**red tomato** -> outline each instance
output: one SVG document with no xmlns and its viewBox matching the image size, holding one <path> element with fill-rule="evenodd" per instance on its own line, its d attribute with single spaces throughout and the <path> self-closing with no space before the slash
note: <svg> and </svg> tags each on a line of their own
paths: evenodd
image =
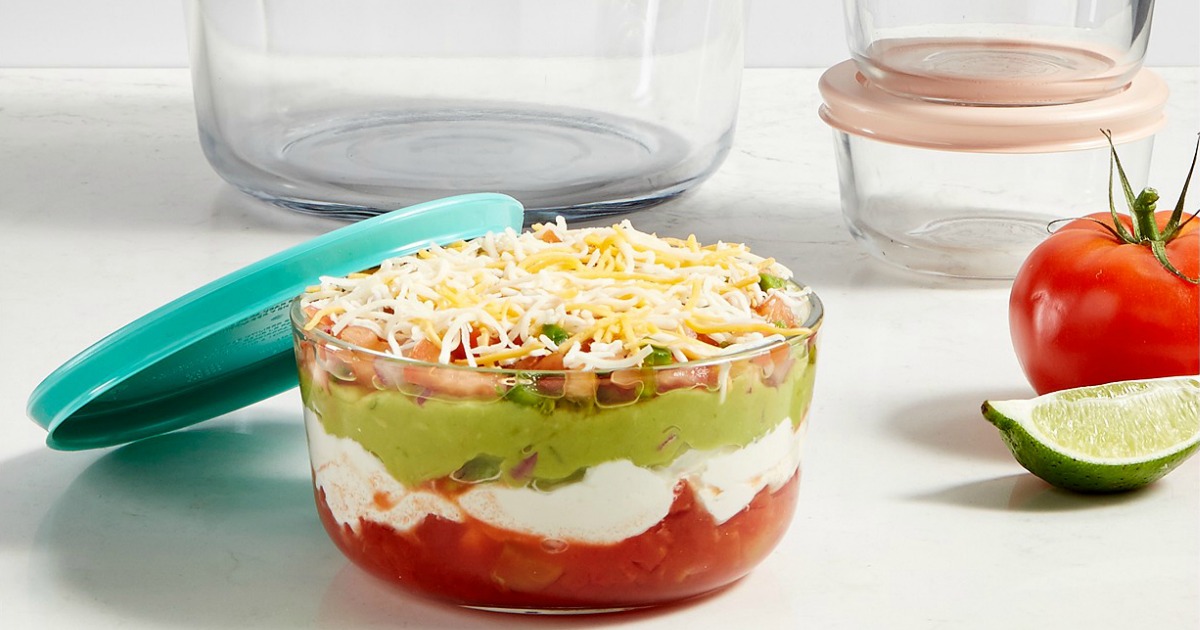
<svg viewBox="0 0 1200 630">
<path fill-rule="evenodd" d="M 1200 373 L 1200 286 L 1170 273 L 1155 257 L 1148 245 L 1125 242 L 1091 219 L 1111 225 L 1111 214 L 1103 213 L 1070 222 L 1035 248 L 1016 276 L 1010 298 L 1010 327 L 1014 348 L 1029 381 L 1039 394 L 1070 388 L 1117 381 Z M 1192 220 L 1166 246 L 1167 257 L 1178 271 L 1195 280 L 1200 272 L 1200 220 Z M 1154 214 L 1160 229 L 1168 222 L 1169 211 Z M 1131 229 L 1130 217 L 1121 215 L 1122 222 Z"/>
</svg>

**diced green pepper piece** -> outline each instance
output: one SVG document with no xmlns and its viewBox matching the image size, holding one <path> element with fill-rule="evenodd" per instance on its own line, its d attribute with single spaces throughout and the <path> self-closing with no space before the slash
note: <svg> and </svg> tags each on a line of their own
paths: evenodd
<svg viewBox="0 0 1200 630">
<path fill-rule="evenodd" d="M 643 364 L 651 366 L 666 365 L 674 362 L 674 356 L 668 349 L 657 346 L 652 346 L 652 352 L 643 359 Z"/>
<path fill-rule="evenodd" d="M 568 332 L 560 326 L 556 324 L 544 324 L 540 331 L 540 335 L 543 335 L 550 339 L 555 345 L 560 345 L 568 340 L 570 336 Z"/>
<path fill-rule="evenodd" d="M 767 274 L 760 274 L 759 286 L 762 290 L 766 291 L 770 289 L 781 289 L 786 287 L 788 283 L 787 279 Z"/>
<path fill-rule="evenodd" d="M 517 404 L 533 407 L 545 414 L 549 414 L 554 408 L 555 403 L 553 399 L 543 396 L 537 392 L 533 384 L 528 384 L 520 383 L 513 386 L 505 395 L 506 399 Z"/>
<path fill-rule="evenodd" d="M 474 483 L 494 480 L 500 478 L 500 466 L 502 462 L 502 458 L 486 454 L 482 454 L 468 461 L 451 475 L 452 479 L 466 483 Z"/>
</svg>

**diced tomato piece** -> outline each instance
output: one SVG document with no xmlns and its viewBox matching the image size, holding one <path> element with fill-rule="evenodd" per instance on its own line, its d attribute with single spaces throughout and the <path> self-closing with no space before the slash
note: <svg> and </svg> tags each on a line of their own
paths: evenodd
<svg viewBox="0 0 1200 630">
<path fill-rule="evenodd" d="M 407 358 L 430 363 L 435 363 L 439 360 L 440 350 L 433 342 L 428 340 L 421 340 L 408 353 Z"/>
<path fill-rule="evenodd" d="M 775 324 L 790 328 L 798 325 L 796 314 L 783 298 L 777 294 L 773 294 L 754 310 L 766 320 Z"/>
<path fill-rule="evenodd" d="M 351 372 L 355 381 L 368 386 L 373 384 L 376 376 L 375 361 L 376 357 L 367 353 L 355 351 L 329 348 L 330 354 L 336 354 L 337 360 L 345 364 Z M 341 340 L 352 345 L 374 351 L 385 351 L 388 347 L 387 342 L 379 337 L 372 331 L 366 328 L 358 326 L 347 326 L 337 336 Z"/>
<path fill-rule="evenodd" d="M 565 372 L 561 375 L 555 374 L 538 375 L 536 384 L 538 393 L 544 396 L 555 398 L 561 397 L 575 401 L 589 401 L 594 398 L 596 390 L 596 376 L 593 372 L 573 371 L 566 370 L 563 361 L 564 352 L 558 352 L 538 357 L 525 357 L 514 364 L 513 369 L 520 370 Z"/>
<path fill-rule="evenodd" d="M 520 359 L 512 365 L 512 369 L 523 370 L 563 370 L 564 368 L 562 353 L 552 353 L 552 354 L 541 356 L 527 356 Z"/>
<path fill-rule="evenodd" d="M 790 344 L 780 344 L 769 351 L 751 359 L 751 363 L 759 367 L 762 372 L 762 379 L 765 384 L 772 387 L 777 386 L 785 381 L 795 360 L 793 348 Z"/>
<path fill-rule="evenodd" d="M 612 380 L 611 376 L 607 378 L 598 378 L 595 396 L 596 402 L 603 406 L 619 406 L 636 402 L 645 388 L 640 381 L 624 386 Z"/>
<path fill-rule="evenodd" d="M 496 583 L 503 588 L 518 592 L 537 593 L 547 588 L 561 576 L 564 570 L 563 566 L 549 558 L 540 550 L 530 553 L 520 544 L 505 544 L 493 568 L 491 576 Z"/>
<path fill-rule="evenodd" d="M 358 326 L 348 326 L 339 333 L 338 338 L 348 343 L 364 348 L 375 351 L 382 351 L 388 348 L 387 342 L 379 337 L 372 331 L 364 327 Z"/>
<path fill-rule="evenodd" d="M 500 375 L 438 366 L 406 366 L 403 372 L 405 382 L 428 390 L 434 395 L 440 395 L 450 398 L 494 398 L 503 392 Z M 408 358 L 429 363 L 437 363 L 441 351 L 429 340 L 422 340 L 416 344 L 409 354 Z"/>
</svg>

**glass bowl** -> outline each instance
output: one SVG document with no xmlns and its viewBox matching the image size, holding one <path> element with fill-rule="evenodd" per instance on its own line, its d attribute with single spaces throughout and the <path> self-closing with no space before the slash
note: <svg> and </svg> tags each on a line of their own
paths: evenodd
<svg viewBox="0 0 1200 630">
<path fill-rule="evenodd" d="M 743 62 L 743 8 L 741 0 L 691 0 L 684 2 L 585 0 L 288 0 L 282 3 L 241 0 L 188 0 L 189 43 L 199 137 L 209 163 L 220 176 L 249 195 L 290 209 L 333 217 L 360 218 L 469 190 L 503 192 L 523 202 L 530 222 L 562 216 L 577 219 L 629 212 L 672 199 L 706 180 L 728 155 L 735 129 Z"/>
<path fill-rule="evenodd" d="M 1012 279 L 1031 250 L 1049 235 L 1053 222 L 1108 209 L 1110 151 L 1102 129 L 1110 131 L 1131 184 L 1138 190 L 1147 183 L 1155 132 L 1165 123 L 1163 111 L 1168 95 L 1165 83 L 1149 70 L 1143 70 L 1128 89 L 1114 96 L 1080 103 L 1035 107 L 966 107 L 900 97 L 878 89 L 848 60 L 829 69 L 818 84 L 825 101 L 818 114 L 833 129 L 843 216 L 850 233 L 867 251 L 880 260 L 909 270 L 945 276 L 985 279 Z"/>
<path fill-rule="evenodd" d="M 909 0 L 844 0 L 848 46 L 862 73 L 882 89 L 904 96 L 963 104 L 1012 105 L 1060 104 L 1095 99 L 1121 91 L 1141 68 L 1149 37 L 1154 0 L 979 0 L 972 2 L 913 2 Z"/>
<path fill-rule="evenodd" d="M 806 333 L 721 358 L 607 372 L 514 370 L 428 363 L 384 354 L 305 327 L 306 317 L 297 299 L 291 313 L 318 513 L 331 539 L 355 564 L 407 591 L 463 606 L 509 612 L 579 613 L 624 610 L 680 601 L 724 587 L 745 575 L 771 552 L 787 530 L 797 501 L 801 445 L 813 389 L 817 331 L 824 317 L 821 302 L 810 293 Z"/>
</svg>

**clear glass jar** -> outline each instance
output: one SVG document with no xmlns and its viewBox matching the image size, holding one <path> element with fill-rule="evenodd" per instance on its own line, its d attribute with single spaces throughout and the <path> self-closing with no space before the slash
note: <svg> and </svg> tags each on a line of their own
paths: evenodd
<svg viewBox="0 0 1200 630">
<path fill-rule="evenodd" d="M 860 70 L 876 85 L 895 94 L 949 102 L 1002 105 L 1070 103 L 1097 98 L 1122 90 L 1140 69 L 1149 37 L 1154 0 L 988 0 L 920 2 L 909 0 L 844 0 L 847 41 Z"/>
<path fill-rule="evenodd" d="M 1138 190 L 1147 182 L 1155 131 L 1163 125 L 1167 85 L 1149 70 L 1142 70 L 1128 89 L 1116 95 L 1080 103 L 1034 107 L 971 107 L 903 98 L 876 88 L 848 61 L 829 69 L 819 82 L 823 100 L 820 116 L 834 129 L 842 207 L 847 227 L 857 242 L 878 259 L 910 270 L 946 276 L 1011 280 L 1031 250 L 1049 235 L 1052 222 L 1108 210 L 1110 150 L 1101 130 L 1110 130 L 1131 184 Z"/>
<path fill-rule="evenodd" d="M 802 334 L 742 352 L 712 359 L 613 371 L 523 370 L 428 363 L 355 345 L 310 325 L 299 299 L 292 304 L 291 314 L 318 513 L 331 540 L 357 565 L 409 592 L 464 606 L 498 611 L 570 614 L 634 609 L 684 600 L 724 587 L 748 573 L 774 549 L 792 521 L 800 479 L 801 448 L 812 396 L 822 304 L 810 293 Z"/>
<path fill-rule="evenodd" d="M 507 192 L 525 204 L 530 222 L 561 214 L 569 218 L 628 211 L 667 200 L 700 183 L 716 169 L 730 148 L 735 123 L 743 61 L 743 8 L 741 0 L 349 0 L 188 0 L 190 43 L 196 107 L 202 146 L 211 164 L 225 180 L 254 196 L 301 211 L 357 217 L 458 193 L 477 191 Z"/>
</svg>

